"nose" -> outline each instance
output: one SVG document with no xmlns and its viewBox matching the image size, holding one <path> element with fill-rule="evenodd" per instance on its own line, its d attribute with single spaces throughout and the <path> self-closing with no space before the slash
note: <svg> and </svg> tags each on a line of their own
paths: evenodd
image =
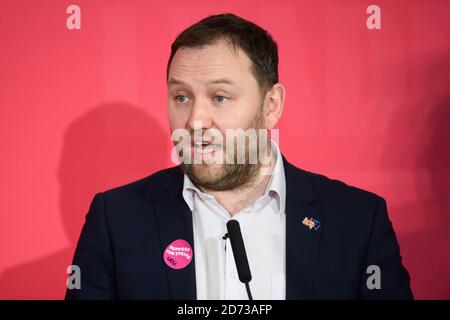
<svg viewBox="0 0 450 320">
<path fill-rule="evenodd" d="M 192 106 L 191 110 L 187 124 L 189 130 L 209 129 L 212 125 L 211 110 L 208 105 L 208 101 L 197 100 Z"/>
</svg>

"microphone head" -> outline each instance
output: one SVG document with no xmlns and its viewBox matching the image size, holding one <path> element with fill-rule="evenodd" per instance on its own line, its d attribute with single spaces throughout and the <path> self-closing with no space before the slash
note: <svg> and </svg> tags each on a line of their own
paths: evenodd
<svg viewBox="0 0 450 320">
<path fill-rule="evenodd" d="M 242 283 L 247 283 L 251 281 L 252 277 L 245 249 L 244 242 L 242 236 L 239 221 L 232 219 L 227 222 L 227 229 L 231 244 L 237 270 L 239 279 Z"/>
<path fill-rule="evenodd" d="M 241 233 L 240 226 L 239 222 L 237 220 L 231 219 L 227 222 L 227 228 L 228 232 L 232 231 L 233 232 L 237 232 Z"/>
</svg>

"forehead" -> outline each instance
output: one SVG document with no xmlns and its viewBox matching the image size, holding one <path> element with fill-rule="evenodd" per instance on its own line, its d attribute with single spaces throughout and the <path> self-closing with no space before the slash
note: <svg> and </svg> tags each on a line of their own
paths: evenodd
<svg viewBox="0 0 450 320">
<path fill-rule="evenodd" d="M 172 60 L 169 70 L 169 80 L 175 78 L 185 81 L 204 82 L 212 78 L 229 78 L 237 82 L 252 76 L 251 71 L 251 62 L 247 55 L 239 48 L 235 49 L 229 44 L 224 41 L 220 41 L 210 45 L 192 48 L 186 47 L 182 47 L 178 49 Z"/>
</svg>

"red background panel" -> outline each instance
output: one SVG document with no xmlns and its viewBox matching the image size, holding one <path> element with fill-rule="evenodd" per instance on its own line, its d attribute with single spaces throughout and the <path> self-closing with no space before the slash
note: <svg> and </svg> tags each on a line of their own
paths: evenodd
<svg viewBox="0 0 450 320">
<path fill-rule="evenodd" d="M 289 160 L 303 169 L 318 172 L 374 192 L 386 198 L 390 214 L 400 242 L 405 264 L 411 273 L 413 290 L 417 298 L 450 298 L 450 207 L 449 203 L 450 175 L 450 1 L 375 1 L 381 8 L 381 30 L 368 30 L 366 25 L 368 1 L 182 1 L 45 1 L 1 0 L 0 12 L 0 299 L 58 299 L 64 296 L 66 273 L 89 203 L 96 192 L 135 180 L 170 165 L 170 133 L 167 127 L 165 69 L 171 43 L 179 31 L 209 14 L 232 12 L 257 23 L 270 31 L 280 46 L 280 80 L 287 89 L 285 112 L 279 127 L 281 148 Z M 68 30 L 66 7 L 75 3 L 81 7 L 81 30 Z"/>
</svg>

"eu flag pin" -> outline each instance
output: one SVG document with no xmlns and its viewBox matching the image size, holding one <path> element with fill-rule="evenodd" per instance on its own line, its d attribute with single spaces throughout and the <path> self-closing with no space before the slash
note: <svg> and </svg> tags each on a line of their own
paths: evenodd
<svg viewBox="0 0 450 320">
<path fill-rule="evenodd" d="M 320 226 L 320 221 L 316 220 L 317 219 L 305 217 L 302 222 L 305 226 L 307 226 L 311 231 L 312 229 L 317 230 Z"/>
</svg>

